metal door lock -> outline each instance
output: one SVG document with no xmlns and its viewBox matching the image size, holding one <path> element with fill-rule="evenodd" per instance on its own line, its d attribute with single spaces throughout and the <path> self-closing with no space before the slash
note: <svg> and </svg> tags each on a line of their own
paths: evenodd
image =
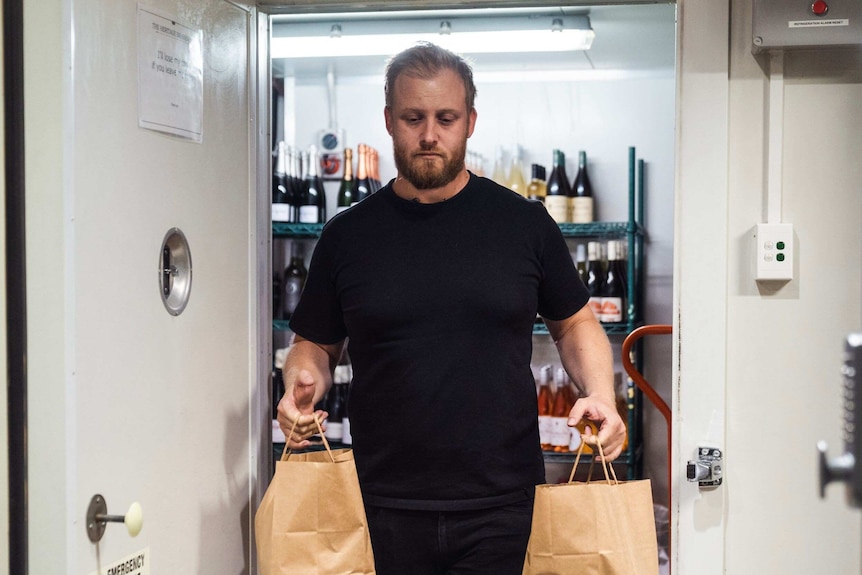
<svg viewBox="0 0 862 575">
<path fill-rule="evenodd" d="M 687 479 L 691 482 L 698 482 L 700 487 L 711 487 L 721 485 L 723 472 L 722 467 L 723 466 L 721 449 L 708 447 L 701 447 L 698 451 L 698 459 L 694 461 L 689 461 L 686 470 Z"/>
</svg>

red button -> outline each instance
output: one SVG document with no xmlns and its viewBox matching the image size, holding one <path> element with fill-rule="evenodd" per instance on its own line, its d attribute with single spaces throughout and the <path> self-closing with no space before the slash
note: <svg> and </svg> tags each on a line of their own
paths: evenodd
<svg viewBox="0 0 862 575">
<path fill-rule="evenodd" d="M 828 11 L 828 6 L 826 2 L 822 0 L 816 0 L 811 6 L 812 13 L 818 16 L 824 16 Z"/>
</svg>

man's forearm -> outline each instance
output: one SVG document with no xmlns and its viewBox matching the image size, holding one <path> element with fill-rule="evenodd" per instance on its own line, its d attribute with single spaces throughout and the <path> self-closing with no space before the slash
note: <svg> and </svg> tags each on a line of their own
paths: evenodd
<svg viewBox="0 0 862 575">
<path fill-rule="evenodd" d="M 283 377 L 285 385 L 285 393 L 290 393 L 299 371 L 304 369 L 310 372 L 314 378 L 315 384 L 314 400 L 315 404 L 322 400 L 331 386 L 333 370 L 341 355 L 342 344 L 323 345 L 312 342 L 296 336 L 285 359 L 283 370 Z"/>
</svg>

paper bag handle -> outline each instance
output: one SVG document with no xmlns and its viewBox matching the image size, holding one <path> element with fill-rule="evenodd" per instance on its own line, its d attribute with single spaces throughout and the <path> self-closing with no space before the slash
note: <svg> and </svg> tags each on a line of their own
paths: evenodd
<svg viewBox="0 0 862 575">
<path fill-rule="evenodd" d="M 618 480 L 616 476 L 615 471 L 611 463 L 605 460 L 604 455 L 603 448 L 597 433 L 592 434 L 596 439 L 596 443 L 601 459 L 601 464 L 606 482 L 610 485 L 618 484 Z M 585 446 L 585 442 L 581 441 L 569 478 L 568 483 L 572 483 L 578 465 Z M 593 458 L 590 463 L 586 483 L 591 482 L 593 467 L 596 460 Z M 592 430 L 596 431 L 594 426 Z M 613 482 L 611 480 L 612 476 Z"/>
<path fill-rule="evenodd" d="M 330 446 L 324 432 L 320 421 L 317 414 L 313 414 L 313 417 L 318 429 L 325 448 L 330 457 L 331 461 L 335 464 L 335 460 Z M 298 423 L 298 417 L 293 423 L 290 432 L 286 437 L 285 446 L 282 454 L 281 461 L 287 461 L 292 451 L 288 447 L 288 442 L 294 431 Z"/>
</svg>

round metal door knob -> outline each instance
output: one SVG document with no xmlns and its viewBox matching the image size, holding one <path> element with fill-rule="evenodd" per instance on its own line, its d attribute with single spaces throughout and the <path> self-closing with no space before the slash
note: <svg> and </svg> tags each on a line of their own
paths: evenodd
<svg viewBox="0 0 862 575">
<path fill-rule="evenodd" d="M 88 509 L 85 523 L 88 535 L 91 542 L 95 543 L 99 542 L 104 534 L 105 529 L 108 522 L 113 522 L 124 523 L 130 536 L 135 537 L 140 533 L 143 525 L 143 514 L 141 505 L 137 502 L 133 502 L 130 506 L 126 514 L 122 516 L 108 515 L 106 502 L 102 496 L 98 494 L 92 497 Z"/>
</svg>

